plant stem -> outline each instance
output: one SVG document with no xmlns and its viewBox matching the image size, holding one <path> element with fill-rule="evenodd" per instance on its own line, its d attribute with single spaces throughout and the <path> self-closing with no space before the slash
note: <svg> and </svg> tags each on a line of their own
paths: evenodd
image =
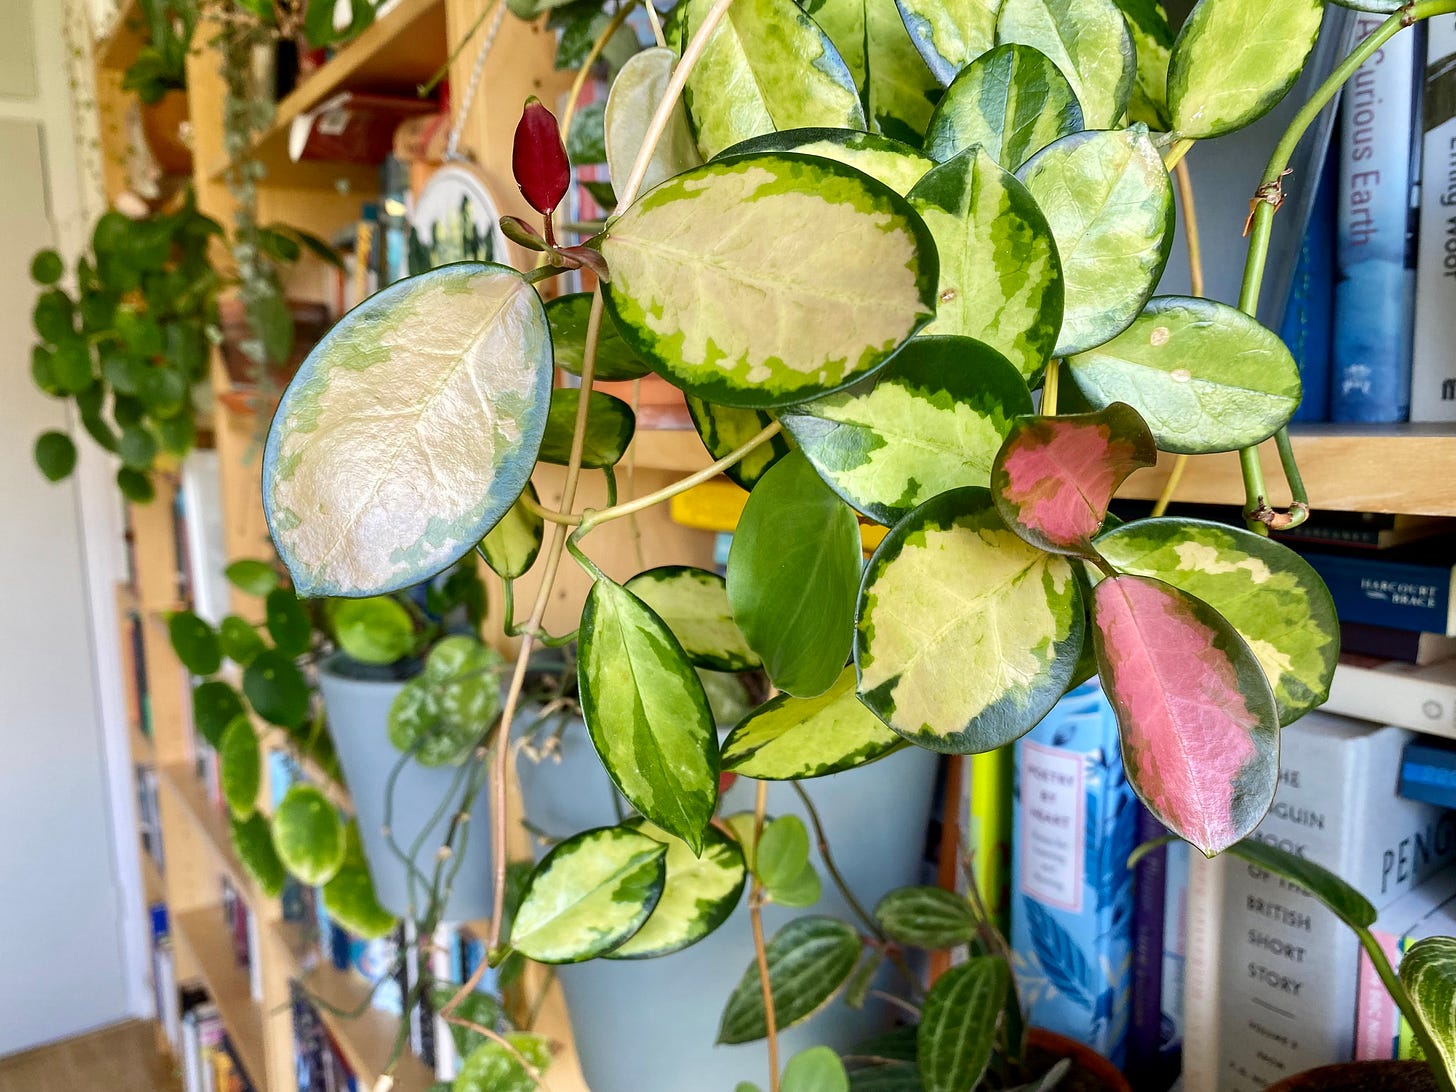
<svg viewBox="0 0 1456 1092">
<path fill-rule="evenodd" d="M 654 6 L 653 0 L 643 0 L 643 4 L 649 22 L 652 28 L 657 47 L 666 47 L 666 42 L 660 17 Z"/>
<path fill-rule="evenodd" d="M 1048 362 L 1045 372 L 1041 402 L 1040 415 L 1045 416 L 1055 416 L 1057 412 L 1059 385 L 1059 378 L 1060 358 L 1053 357 Z"/>
<path fill-rule="evenodd" d="M 1356 930 L 1362 946 L 1391 998 L 1396 1004 L 1415 1035 L 1430 1070 L 1441 1092 L 1456 1092 L 1456 1084 L 1441 1062 L 1444 1056 L 1421 1015 L 1387 959 L 1384 951 L 1369 930 L 1361 928 Z"/>
<path fill-rule="evenodd" d="M 755 873 L 749 896 L 749 911 L 765 1015 L 766 1039 L 770 1072 L 769 1092 L 779 1092 L 779 1072 L 776 1015 L 761 916 L 764 887 Z M 767 782 L 761 780 L 757 782 L 754 818 L 754 850 L 760 845 L 765 822 L 767 799 Z"/>
<path fill-rule="evenodd" d="M 808 812 L 821 858 L 832 880 L 849 907 L 869 932 L 882 942 L 888 938 L 877 921 L 866 912 L 851 890 L 836 866 L 831 855 L 827 836 L 818 813 L 808 794 L 798 781 L 789 781 Z"/>
<path fill-rule="evenodd" d="M 1189 268 L 1190 294 L 1198 298 L 1205 295 L 1204 276 L 1199 229 L 1191 176 L 1186 160 L 1180 158 L 1174 165 L 1173 169 L 1184 225 Z M 1167 480 L 1151 512 L 1153 519 L 1165 514 L 1185 470 L 1189 456 L 1180 453 L 1175 459 Z"/>
<path fill-rule="evenodd" d="M 579 99 L 592 69 L 612 37 L 622 26 L 633 7 L 632 3 L 624 2 L 611 18 L 602 32 L 593 43 L 577 72 L 569 91 L 563 111 L 560 129 L 565 139 L 569 140 L 572 124 L 576 116 Z"/>
<path fill-rule="evenodd" d="M 428 82 L 417 87 L 417 96 L 424 98 L 431 94 L 440 83 L 448 75 L 450 66 L 463 52 L 495 7 L 498 0 L 492 0 L 482 10 L 479 16 L 441 66 L 432 76 Z"/>
</svg>

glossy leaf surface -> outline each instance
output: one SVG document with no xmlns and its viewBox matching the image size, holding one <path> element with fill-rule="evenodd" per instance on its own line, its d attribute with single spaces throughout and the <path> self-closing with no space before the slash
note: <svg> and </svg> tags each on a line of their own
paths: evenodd
<svg viewBox="0 0 1456 1092">
<path fill-rule="evenodd" d="M 336 810 L 319 789 L 312 785 L 301 783 L 292 786 L 275 810 L 272 829 L 274 846 L 281 861 L 290 873 L 305 883 L 313 885 L 327 883 L 344 863 L 346 847 L 344 827 Z"/>
<path fill-rule="evenodd" d="M 1119 124 L 1130 99 L 1136 75 L 1135 47 L 1125 19 L 1113 0 L 1003 0 L 997 17 L 996 36 L 998 44 L 1017 43 L 1034 47 L 1049 57 L 1068 79 L 1081 106 L 1088 129 L 1107 129 Z"/>
<path fill-rule="evenodd" d="M 740 155 L 780 152 L 794 152 L 830 159 L 855 168 L 883 183 L 899 194 L 906 195 L 935 162 L 930 157 L 909 144 L 880 134 L 833 128 L 806 128 L 770 133 L 744 141 L 725 150 L 718 158 L 725 159 Z"/>
<path fill-rule="evenodd" d="M 499 576 L 505 579 L 515 579 L 525 574 L 535 562 L 542 544 L 544 532 L 544 521 L 519 499 L 480 543 L 480 549 L 488 566 Z M 533 484 L 527 483 L 523 496 L 539 504 L 539 499 Z"/>
<path fill-rule="evenodd" d="M 1125 16 L 1134 42 L 1137 63 L 1136 78 L 1128 111 L 1129 121 L 1144 123 L 1153 131 L 1164 132 L 1170 128 L 1170 116 L 1167 101 L 1167 83 L 1174 37 L 1162 0 L 1114 0 Z"/>
<path fill-rule="evenodd" d="M 915 886 L 895 889 L 888 893 L 874 909 L 874 917 L 889 936 L 899 943 L 929 949 L 943 949 L 970 942 L 978 933 L 977 922 L 966 897 L 937 887 Z"/>
<path fill-rule="evenodd" d="M 625 185 L 640 151 L 648 128 L 663 98 L 677 61 L 677 54 L 668 47 L 653 47 L 634 54 L 621 68 L 612 83 L 605 109 L 605 149 L 610 178 L 617 187 Z M 679 99 L 651 156 L 639 192 L 645 192 L 670 177 L 700 164 L 702 160 L 688 118 L 684 103 Z"/>
<path fill-rule="evenodd" d="M 1419 940 L 1406 951 L 1399 967 L 1399 976 L 1440 1054 L 1439 1062 L 1430 1058 L 1431 1064 L 1441 1064 L 1447 1074 L 1456 1073 L 1456 937 L 1436 936 Z"/>
<path fill-rule="evenodd" d="M 340 647 L 348 656 L 362 663 L 381 665 L 394 663 L 413 651 L 415 646 L 414 622 L 408 611 L 399 603 L 388 597 L 372 597 L 367 599 L 331 601 L 329 615 L 335 637 Z"/>
<path fill-rule="evenodd" d="M 774 1000 L 777 1027 L 781 1030 L 806 1020 L 835 997 L 853 971 L 861 952 L 861 941 L 855 929 L 843 921 L 821 916 L 804 916 L 791 921 L 772 936 L 766 946 L 771 994 Z M 766 1022 L 758 966 L 751 963 L 730 996 L 720 1023 L 718 1042 L 728 1044 L 751 1042 L 766 1036 Z"/>
<path fill-rule="evenodd" d="M 278 897 L 289 877 L 274 847 L 272 830 L 266 818 L 260 813 L 256 812 L 245 820 L 231 819 L 230 824 L 231 841 L 239 860 L 263 893 L 270 897 Z"/>
<path fill-rule="evenodd" d="M 689 395 L 685 399 L 692 420 L 700 438 L 714 462 L 734 452 L 771 424 L 774 418 L 766 411 L 719 406 Z M 780 433 L 723 472 L 728 478 L 748 491 L 768 469 L 791 450 L 790 440 Z"/>
<path fill-rule="evenodd" d="M 942 86 L 948 85 L 963 68 L 989 50 L 994 45 L 996 14 L 1001 0 L 897 0 L 902 18 L 913 42 L 933 75 Z"/>
<path fill-rule="evenodd" d="M 740 672 L 760 666 L 760 658 L 749 646 L 734 621 L 724 578 L 713 572 L 685 566 L 664 566 L 638 574 L 624 586 L 655 613 L 667 626 L 695 666 L 715 671 Z"/>
<path fill-rule="evenodd" d="M 1011 979 L 1007 962 L 996 956 L 976 956 L 946 972 L 937 979 L 925 1001 L 917 1037 L 918 1067 L 926 1092 L 969 1092 L 978 1086 L 988 1064 L 997 1032 L 997 1017 L 1005 1004 Z"/>
<path fill-rule="evenodd" d="M 547 303 L 544 308 L 550 327 L 555 364 L 573 375 L 580 375 L 583 366 L 591 305 L 592 293 L 583 292 L 559 296 Z M 594 368 L 595 379 L 606 381 L 623 381 L 637 379 L 650 374 L 650 370 L 624 342 L 610 318 L 604 312 L 600 325 Z"/>
<path fill-rule="evenodd" d="M 613 396 L 592 390 L 588 402 L 588 413 L 580 465 L 592 469 L 610 468 L 620 461 L 632 439 L 635 428 L 635 415 L 627 403 Z M 581 391 L 575 388 L 559 387 L 552 391 L 547 426 L 540 445 L 539 458 L 542 462 L 568 466 L 576 419 L 581 401 Z"/>
<path fill-rule="evenodd" d="M 284 727 L 296 727 L 302 725 L 310 714 L 311 692 L 307 682 L 293 660 L 274 649 L 267 649 L 257 654 L 243 671 L 242 682 L 243 692 L 256 713 L 268 722 Z"/>
<path fill-rule="evenodd" d="M 377 939 L 389 935 L 399 923 L 396 917 L 379 905 L 367 867 L 362 861 L 348 860 L 323 887 L 323 898 L 327 913 L 352 934 L 367 939 Z"/>
<path fill-rule="evenodd" d="M 262 757 L 257 738 L 250 721 L 245 716 L 234 719 L 224 732 L 218 749 L 219 779 L 224 799 L 234 817 L 242 821 L 254 813 L 261 782 Z"/>
</svg>

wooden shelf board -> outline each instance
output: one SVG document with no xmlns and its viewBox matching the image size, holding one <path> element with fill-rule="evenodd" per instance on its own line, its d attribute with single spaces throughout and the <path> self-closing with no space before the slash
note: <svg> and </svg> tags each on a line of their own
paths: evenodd
<svg viewBox="0 0 1456 1092">
<path fill-rule="evenodd" d="M 130 66 L 136 58 L 141 46 L 149 41 L 139 0 L 122 0 L 106 37 L 96 43 L 94 51 L 97 62 L 102 68 L 122 70 Z"/>
<path fill-rule="evenodd" d="M 256 913 L 261 907 L 260 896 L 250 876 L 237 857 L 232 844 L 229 819 L 208 800 L 189 763 L 171 763 L 158 766 L 159 781 L 181 804 L 213 856 L 225 872 L 239 893 Z"/>
<path fill-rule="evenodd" d="M 631 459 L 635 453 L 636 465 L 642 468 L 690 473 L 702 469 L 712 462 L 696 430 L 658 430 L 644 429 L 637 432 L 626 459 Z"/>
<path fill-rule="evenodd" d="M 129 725 L 129 736 L 132 761 L 136 764 L 149 766 L 155 764 L 155 748 L 152 739 L 141 731 L 139 726 L 133 720 Z"/>
<path fill-rule="evenodd" d="M 175 913 L 170 919 L 173 932 L 191 952 L 200 968 L 203 981 L 221 1016 L 229 1037 L 254 1087 L 263 1090 L 266 1074 L 263 1024 L 260 1009 L 251 994 L 248 970 L 237 963 L 232 938 L 225 926 L 225 920 L 220 905 Z"/>
</svg>

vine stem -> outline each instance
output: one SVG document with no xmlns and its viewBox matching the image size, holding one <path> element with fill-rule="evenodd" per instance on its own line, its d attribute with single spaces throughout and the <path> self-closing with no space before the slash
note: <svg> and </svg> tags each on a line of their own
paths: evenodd
<svg viewBox="0 0 1456 1092">
<path fill-rule="evenodd" d="M 769 1092 L 779 1092 L 779 1072 L 776 1015 L 762 922 L 763 885 L 755 872 L 749 898 L 749 912 L 764 1008 L 769 1071 Z M 767 802 L 767 781 L 757 781 L 754 817 L 754 838 L 755 856 L 762 837 L 765 822 Z"/>
<path fill-rule="evenodd" d="M 1191 176 L 1186 159 L 1181 158 L 1174 164 L 1173 169 L 1185 231 L 1191 295 L 1197 297 L 1205 296 L 1205 285 L 1200 236 Z M 1164 515 L 1177 489 L 1186 468 L 1189 456 L 1180 453 L 1175 459 L 1167 480 L 1151 512 L 1153 519 Z"/>
<path fill-rule="evenodd" d="M 1040 416 L 1055 416 L 1057 412 L 1059 381 L 1060 359 L 1053 356 L 1048 362 L 1044 378 L 1040 411 Z"/>
<path fill-rule="evenodd" d="M 575 118 L 580 97 L 593 67 L 613 35 L 620 29 L 633 7 L 632 3 L 623 3 L 611 18 L 602 32 L 593 43 L 574 78 L 562 114 L 561 131 L 568 141 L 572 124 Z"/>
<path fill-rule="evenodd" d="M 1418 1041 L 1427 1064 L 1441 1092 L 1456 1092 L 1456 1082 L 1443 1064 L 1444 1055 L 1432 1037 L 1424 1019 L 1389 962 L 1384 951 L 1367 928 L 1356 929 L 1362 946 L 1391 998 L 1396 1004 Z"/>
</svg>

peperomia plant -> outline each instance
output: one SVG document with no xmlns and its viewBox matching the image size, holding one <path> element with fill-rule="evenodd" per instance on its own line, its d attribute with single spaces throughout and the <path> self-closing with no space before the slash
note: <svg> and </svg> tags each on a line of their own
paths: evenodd
<svg viewBox="0 0 1456 1092">
<path fill-rule="evenodd" d="M 1279 729 L 1324 700 L 1339 644 L 1330 596 L 1311 569 L 1266 533 L 1308 514 L 1284 428 L 1301 396 L 1297 367 L 1281 341 L 1253 319 L 1281 176 L 1297 138 L 1360 62 L 1409 22 L 1456 9 L 1456 0 L 1401 6 L 1311 98 L 1254 191 L 1249 270 L 1238 307 L 1196 297 L 1155 297 L 1175 230 L 1171 171 L 1196 143 L 1239 129 L 1265 114 L 1293 86 L 1324 19 L 1321 0 L 1200 0 L 1175 40 L 1158 4 L 1082 0 L 683 0 L 645 60 L 624 65 L 603 117 L 616 212 L 584 248 L 559 247 L 550 219 L 565 177 L 562 141 L 543 106 L 530 103 L 514 148 L 517 177 L 544 228 L 510 225 L 513 239 L 548 256 L 530 272 L 489 264 L 454 264 L 393 285 L 350 313 L 312 354 L 283 397 L 266 443 L 263 504 L 278 549 L 301 595 L 375 597 L 424 581 L 477 548 L 509 588 L 534 565 L 541 579 L 525 622 L 505 621 L 522 644 L 493 749 L 495 867 L 503 872 L 506 748 L 532 646 L 559 640 L 541 629 L 566 550 L 594 581 L 581 611 L 579 685 L 588 732 L 614 784 L 642 818 L 568 839 L 535 871 L 511 934 L 497 905 L 490 936 L 493 960 L 517 949 L 553 963 L 606 954 L 652 924 L 675 847 L 711 854 L 721 771 L 798 780 L 865 763 L 904 743 L 965 754 L 1005 746 L 1030 729 L 1068 688 L 1097 671 L 1118 713 L 1128 778 L 1154 814 L 1208 855 L 1239 842 L 1265 814 L 1277 783 Z M 722 583 L 706 573 L 621 585 L 592 562 L 590 532 L 726 471 L 750 491 Z M 617 500 L 612 474 L 635 429 L 629 405 L 592 389 L 605 362 L 623 363 L 682 388 L 713 463 L 654 494 Z M 1161 452 L 1242 452 L 1250 530 L 1166 517 L 1112 526 L 1106 507 L 1120 483 Z M 695 663 L 748 655 L 782 692 L 720 744 Z M 1288 514 L 1271 509 L 1254 445 L 1275 436 L 1296 502 Z M 578 265 L 599 274 L 589 303 L 546 307 L 535 287 Z M 540 461 L 567 467 L 558 505 L 544 506 L 528 485 Z M 598 511 L 576 507 L 583 469 L 606 472 L 613 501 Z M 862 573 L 858 523 L 889 529 Z M 1092 412 L 1060 416 L 1058 388 L 1070 380 Z M 774 977 L 759 958 L 767 1037 L 773 1041 Z M 536 919 L 533 892 L 543 907 L 574 906 L 570 921 Z M 962 1072 L 933 1087 L 969 1087 Z M 555 386 L 558 366 L 580 386 Z"/>
</svg>

